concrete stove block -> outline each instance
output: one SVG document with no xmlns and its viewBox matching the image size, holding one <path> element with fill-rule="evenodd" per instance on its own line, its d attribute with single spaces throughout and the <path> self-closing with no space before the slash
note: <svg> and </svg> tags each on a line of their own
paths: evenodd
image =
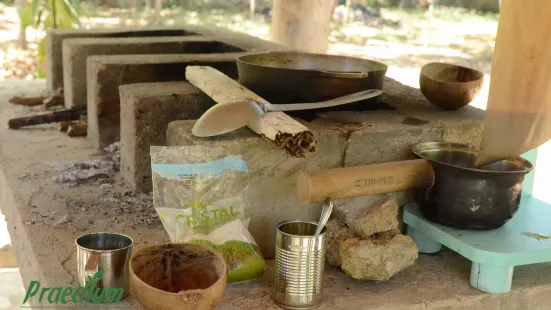
<svg viewBox="0 0 551 310">
<path fill-rule="evenodd" d="M 64 39 L 75 38 L 107 38 L 146 37 L 180 36 L 197 35 L 199 34 L 182 28 L 166 27 L 154 27 L 150 28 L 138 27 L 129 27 L 131 28 L 113 29 L 52 29 L 48 31 L 46 36 L 47 74 L 47 86 L 50 91 L 54 91 L 63 86 L 63 71 L 62 44 Z"/>
<path fill-rule="evenodd" d="M 292 157 L 263 138 L 246 128 L 235 131 L 222 136 L 209 138 L 198 138 L 191 135 L 194 120 L 170 122 L 167 132 L 167 145 L 172 146 L 199 145 L 206 147 L 223 147 L 231 154 L 237 154 L 242 155 L 248 165 L 249 183 L 248 198 L 252 211 L 249 229 L 265 257 L 274 257 L 275 245 L 276 226 L 280 221 L 298 219 L 318 221 L 323 204 L 304 204 L 299 201 L 296 195 L 296 180 L 298 173 L 304 170 L 313 170 L 340 167 L 342 160 L 342 156 L 345 146 L 345 139 L 338 130 L 312 124 L 308 125 L 318 138 L 317 152 L 306 154 L 306 158 L 298 158 Z"/>
<path fill-rule="evenodd" d="M 187 65 L 205 65 L 214 67 L 232 78 L 237 78 L 237 71 L 235 59 L 243 53 L 226 53 L 224 54 L 147 55 L 90 56 L 87 61 L 87 83 L 88 137 L 94 146 L 101 149 L 114 142 L 119 141 L 120 137 L 120 109 L 119 86 L 126 84 L 156 82 L 185 81 L 185 69 Z"/>
<path fill-rule="evenodd" d="M 89 56 L 96 55 L 152 54 L 202 54 L 217 53 L 242 52 L 243 50 L 225 43 L 215 41 L 215 39 L 201 36 L 187 36 L 183 37 L 140 37 L 118 38 L 87 38 L 67 39 L 63 40 L 63 83 L 65 102 L 65 107 L 69 108 L 80 105 L 86 105 L 87 94 L 86 69 L 86 60 Z"/>
<path fill-rule="evenodd" d="M 73 38 L 124 38 L 157 37 L 190 36 L 199 35 L 204 36 L 228 38 L 239 44 L 242 49 L 250 51 L 261 50 L 283 50 L 289 48 L 241 33 L 237 33 L 229 30 L 213 26 L 184 25 L 184 26 L 139 27 L 133 27 L 109 29 L 49 29 L 46 36 L 47 74 L 47 87 L 51 92 L 55 92 L 58 88 L 63 87 L 63 71 L 62 44 L 63 40 Z"/>
<path fill-rule="evenodd" d="M 176 120 L 197 119 L 210 107 L 215 103 L 209 97 L 187 82 L 170 82 L 166 83 L 152 83 L 124 85 L 120 87 L 121 109 L 121 165 L 120 169 L 122 178 L 134 193 L 142 192 L 149 193 L 152 189 L 150 153 L 149 152 L 150 146 L 166 145 L 166 131 L 169 123 Z"/>
<path fill-rule="evenodd" d="M 88 136 L 95 147 L 102 148 L 118 140 L 120 135 L 119 125 L 120 121 L 119 86 L 126 84 L 171 81 L 185 81 L 185 66 L 190 65 L 205 65 L 214 67 L 232 78 L 237 78 L 237 67 L 235 62 L 238 57 L 249 53 L 281 49 L 286 49 L 279 45 L 244 35 L 216 28 L 215 30 L 200 30 L 207 34 L 218 33 L 217 41 L 248 52 L 236 53 L 202 54 L 128 55 L 90 56 L 87 60 L 87 80 Z"/>
</svg>

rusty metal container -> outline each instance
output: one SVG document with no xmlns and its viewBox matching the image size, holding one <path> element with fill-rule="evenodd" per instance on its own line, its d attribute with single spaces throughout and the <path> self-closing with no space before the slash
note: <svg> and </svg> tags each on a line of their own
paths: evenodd
<svg viewBox="0 0 551 310">
<path fill-rule="evenodd" d="M 291 309 L 312 309 L 321 305 L 323 296 L 323 282 L 326 244 L 325 227 L 317 237 L 313 236 L 319 223 L 311 221 L 298 221 L 286 221 L 279 223 L 277 227 L 274 286 L 273 298 L 278 305 L 284 308 Z"/>
</svg>

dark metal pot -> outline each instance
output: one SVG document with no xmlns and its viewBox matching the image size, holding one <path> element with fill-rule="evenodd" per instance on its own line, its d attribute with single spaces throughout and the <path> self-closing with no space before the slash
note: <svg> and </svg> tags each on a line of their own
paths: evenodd
<svg viewBox="0 0 551 310">
<path fill-rule="evenodd" d="M 368 89 L 377 89 L 382 90 L 385 75 L 388 67 L 382 63 L 365 59 L 332 55 L 315 54 L 287 51 L 276 51 L 242 56 L 237 59 L 237 65 L 240 84 L 246 87 L 265 99 L 274 104 L 303 103 L 323 101 Z M 363 110 L 371 103 L 377 103 L 380 96 L 371 99 L 336 107 L 316 110 L 316 112 L 335 110 Z"/>
<path fill-rule="evenodd" d="M 520 157 L 513 158 L 490 164 L 476 169 L 474 165 L 478 151 L 469 145 L 448 143 L 422 143 L 413 147 L 412 152 L 419 158 L 425 159 L 431 163 L 434 171 L 434 182 L 431 187 L 414 189 L 415 199 L 419 204 L 422 213 L 428 220 L 462 229 L 469 229 L 486 230 L 499 228 L 512 218 L 519 208 L 524 177 L 534 168 L 530 162 Z"/>
</svg>

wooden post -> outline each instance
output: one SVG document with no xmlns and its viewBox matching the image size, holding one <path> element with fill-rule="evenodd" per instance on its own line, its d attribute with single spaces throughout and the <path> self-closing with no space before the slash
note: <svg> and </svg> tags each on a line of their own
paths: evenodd
<svg viewBox="0 0 551 310">
<path fill-rule="evenodd" d="M 476 164 L 481 165 L 500 160 L 518 156 L 538 147 L 551 139 L 551 41 L 547 39 L 551 31 L 551 19 L 547 16 L 551 9 L 551 1 L 527 0 L 520 1 L 512 0 L 503 0 L 499 21 L 492 66 L 488 100 L 485 116 L 481 149 Z"/>
<path fill-rule="evenodd" d="M 288 46 L 305 52 L 316 53 L 326 53 L 328 46 L 329 27 L 335 3 L 335 1 L 323 0 L 274 0 L 273 11 L 271 39 L 276 43 Z"/>
</svg>

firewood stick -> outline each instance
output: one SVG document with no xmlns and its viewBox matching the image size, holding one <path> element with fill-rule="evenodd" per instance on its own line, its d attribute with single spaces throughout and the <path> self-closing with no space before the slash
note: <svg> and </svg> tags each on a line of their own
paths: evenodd
<svg viewBox="0 0 551 310">
<path fill-rule="evenodd" d="M 288 153 L 296 157 L 304 157 L 305 150 L 312 152 L 315 151 L 316 142 L 316 138 L 312 132 L 306 127 L 297 121 L 282 112 L 271 112 L 266 114 L 259 119 L 248 125 L 250 129 L 275 143 L 279 148 L 283 149 Z M 192 84 L 201 90 L 218 103 L 221 104 L 244 99 L 251 99 L 264 105 L 267 101 L 216 69 L 206 66 L 188 66 L 186 69 L 186 79 Z"/>
<path fill-rule="evenodd" d="M 77 123 L 69 125 L 67 132 L 67 135 L 71 137 L 87 136 L 87 123 L 85 122 L 79 122 L 81 123 Z"/>
<path fill-rule="evenodd" d="M 64 105 L 64 99 L 63 95 L 57 94 L 43 100 L 43 103 L 45 108 L 49 108 L 55 106 L 60 106 Z"/>
<path fill-rule="evenodd" d="M 43 103 L 44 97 L 29 97 L 27 98 L 15 96 L 7 100 L 11 103 L 16 105 L 31 106 L 35 106 L 42 105 Z"/>
<path fill-rule="evenodd" d="M 70 125 L 75 124 L 80 122 L 82 122 L 78 120 L 75 120 L 71 121 L 63 121 L 59 122 L 60 130 L 62 132 L 67 132 L 68 129 Z"/>
<path fill-rule="evenodd" d="M 46 114 L 11 119 L 7 122 L 10 129 L 17 129 L 24 126 L 28 126 L 44 124 L 63 121 L 77 120 L 81 118 L 81 116 L 86 115 L 86 107 L 80 106 L 72 109 L 54 112 Z"/>
</svg>

